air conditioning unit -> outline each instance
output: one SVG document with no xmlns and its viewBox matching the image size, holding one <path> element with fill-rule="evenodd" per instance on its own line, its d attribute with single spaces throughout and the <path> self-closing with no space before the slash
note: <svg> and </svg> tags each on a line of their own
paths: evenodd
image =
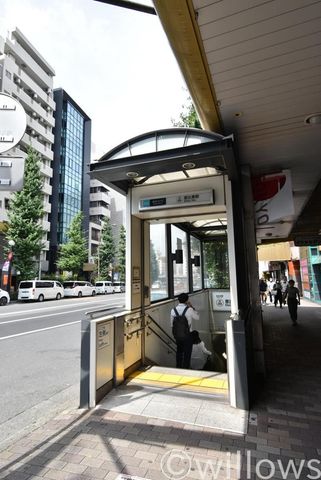
<svg viewBox="0 0 321 480">
<path fill-rule="evenodd" d="M 33 128 L 30 133 L 33 137 L 34 136 L 36 135 L 36 132 Z"/>
<path fill-rule="evenodd" d="M 33 95 L 33 99 L 37 99 L 38 97 L 38 96 L 35 92 Z"/>
</svg>

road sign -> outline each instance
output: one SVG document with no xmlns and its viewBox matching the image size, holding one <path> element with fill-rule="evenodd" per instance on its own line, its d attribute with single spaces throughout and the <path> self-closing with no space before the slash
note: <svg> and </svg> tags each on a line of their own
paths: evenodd
<svg viewBox="0 0 321 480">
<path fill-rule="evenodd" d="M 26 114 L 24 109 L 20 103 L 10 95 L 4 93 L 0 93 L 0 154 L 5 152 L 16 146 L 18 144 L 25 132 L 27 124 Z"/>
</svg>

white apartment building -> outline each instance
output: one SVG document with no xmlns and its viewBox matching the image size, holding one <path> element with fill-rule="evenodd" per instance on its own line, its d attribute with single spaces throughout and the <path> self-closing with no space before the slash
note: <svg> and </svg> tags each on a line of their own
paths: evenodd
<svg viewBox="0 0 321 480">
<path fill-rule="evenodd" d="M 53 155 L 52 147 L 54 140 L 52 131 L 55 124 L 54 116 L 55 106 L 53 99 L 53 78 L 55 74 L 53 69 L 27 39 L 17 27 L 6 39 L 0 37 L 0 91 L 11 95 L 21 103 L 27 113 L 27 130 L 17 147 L 10 150 L 6 155 L 19 156 L 25 157 L 28 147 L 32 146 L 39 154 L 41 161 L 41 172 L 43 179 L 44 212 L 43 227 L 46 232 L 44 239 L 45 248 L 41 255 L 41 271 L 48 271 L 47 253 L 49 249 L 49 237 L 48 233 L 50 229 L 49 216 L 52 207 L 49 201 L 52 190 L 50 183 L 53 173 L 51 166 Z M 0 195 L 0 221 L 5 221 L 7 217 L 6 209 L 11 192 L 1 190 Z"/>
<path fill-rule="evenodd" d="M 119 194 L 107 188 L 107 186 L 98 180 L 92 179 L 90 182 L 90 206 L 89 229 L 89 257 L 92 261 L 97 254 L 98 247 L 101 239 L 101 233 L 103 226 L 103 221 L 105 217 L 110 219 L 113 235 L 115 242 L 116 250 L 119 243 L 120 226 L 125 224 L 125 199 Z"/>
<path fill-rule="evenodd" d="M 90 180 L 90 198 L 89 221 L 89 258 L 92 259 L 97 255 L 98 247 L 100 243 L 102 227 L 104 218 L 111 218 L 110 209 L 110 200 L 109 191 L 105 184 L 97 180 Z"/>
</svg>

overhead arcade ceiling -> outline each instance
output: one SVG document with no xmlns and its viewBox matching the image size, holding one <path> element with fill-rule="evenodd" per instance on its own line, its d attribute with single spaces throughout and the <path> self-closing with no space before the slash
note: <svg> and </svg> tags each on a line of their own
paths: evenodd
<svg viewBox="0 0 321 480">
<path fill-rule="evenodd" d="M 321 171 L 321 117 L 316 116 L 307 124 L 307 118 L 321 112 L 321 2 L 313 0 L 240 0 L 236 1 L 208 0 L 155 0 L 154 5 L 186 81 L 204 128 L 226 135 L 234 133 L 237 144 L 238 160 L 241 165 L 250 165 L 253 175 L 271 174 L 287 169 L 291 170 L 295 214 L 257 232 L 259 239 L 313 238 L 319 235 L 321 227 L 321 191 L 320 187 Z"/>
</svg>

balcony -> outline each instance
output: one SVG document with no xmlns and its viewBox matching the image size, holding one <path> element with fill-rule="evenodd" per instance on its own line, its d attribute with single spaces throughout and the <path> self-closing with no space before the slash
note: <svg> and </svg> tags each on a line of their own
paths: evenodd
<svg viewBox="0 0 321 480">
<path fill-rule="evenodd" d="M 42 87 L 52 87 L 53 81 L 52 77 L 46 73 L 28 53 L 17 43 L 13 43 L 10 39 L 6 39 L 7 44 L 6 49 L 6 53 L 11 53 L 16 59 L 19 63 L 27 65 L 28 70 L 37 84 L 38 83 Z"/>
<path fill-rule="evenodd" d="M 14 93 L 20 101 L 27 112 L 31 110 L 35 112 L 39 117 L 44 119 L 51 127 L 55 127 L 55 120 L 52 113 L 46 110 L 37 102 L 33 99 L 20 87 L 11 80 L 12 93 Z"/>
<path fill-rule="evenodd" d="M 47 202 L 44 202 L 43 207 L 44 212 L 49 213 L 51 213 L 51 203 Z"/>
<path fill-rule="evenodd" d="M 30 89 L 35 93 L 37 94 L 39 99 L 40 99 L 48 106 L 53 110 L 55 110 L 55 103 L 51 97 L 35 82 L 34 82 L 30 76 L 26 74 L 23 70 L 17 67 L 17 72 L 16 74 L 23 84 L 24 89 Z"/>
<path fill-rule="evenodd" d="M 110 217 L 110 210 L 107 208 L 100 206 L 96 207 L 90 207 L 90 215 L 102 215 L 108 217 Z"/>
<path fill-rule="evenodd" d="M 40 171 L 42 175 L 47 177 L 52 178 L 53 174 L 53 169 L 50 167 L 46 165 L 41 162 L 40 167 Z"/>
<path fill-rule="evenodd" d="M 46 231 L 50 231 L 51 226 L 50 222 L 46 220 L 42 220 L 42 228 Z"/>
<path fill-rule="evenodd" d="M 98 192 L 96 193 L 90 193 L 90 201 L 102 201 L 109 204 L 109 196 L 107 192 Z"/>
<path fill-rule="evenodd" d="M 52 186 L 50 184 L 44 183 L 42 187 L 42 192 L 50 196 L 52 193 Z"/>
<path fill-rule="evenodd" d="M 53 151 L 48 147 L 46 147 L 41 143 L 34 137 L 28 134 L 24 134 L 23 139 L 22 137 L 21 143 L 26 149 L 30 146 L 32 147 L 38 152 L 46 158 L 50 160 L 53 160 Z"/>
<path fill-rule="evenodd" d="M 54 136 L 52 132 L 47 132 L 43 124 L 39 123 L 39 121 L 31 116 L 27 114 L 27 119 L 28 125 L 31 129 L 35 130 L 36 133 L 44 137 L 44 139 L 48 142 L 52 144 L 54 143 Z"/>
</svg>

